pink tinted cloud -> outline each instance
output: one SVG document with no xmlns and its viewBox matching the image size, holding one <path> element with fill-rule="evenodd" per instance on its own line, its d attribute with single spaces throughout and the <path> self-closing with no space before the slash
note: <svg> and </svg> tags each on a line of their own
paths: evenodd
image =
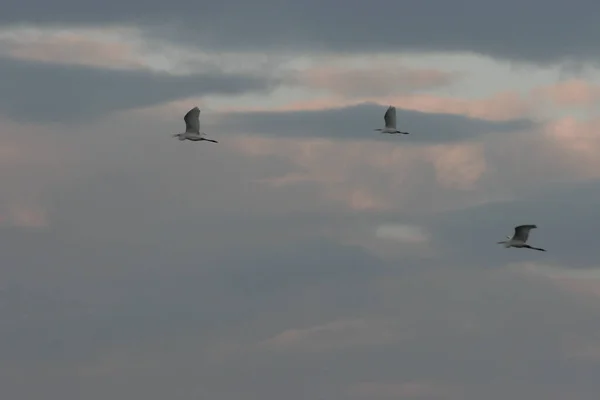
<svg viewBox="0 0 600 400">
<path fill-rule="evenodd" d="M 600 118 L 592 118 L 585 120 L 578 120 L 570 116 L 567 116 L 548 123 L 543 127 L 544 137 L 556 148 L 561 150 L 562 157 L 568 161 L 571 170 L 576 173 L 578 179 L 591 179 L 600 178 L 600 137 L 597 132 L 600 130 Z"/>
<path fill-rule="evenodd" d="M 398 65 L 377 64 L 367 67 L 354 67 L 318 66 L 301 71 L 296 78 L 300 83 L 312 88 L 325 89 L 336 94 L 344 96 L 355 96 L 390 95 L 400 92 L 408 92 L 421 89 L 430 89 L 450 84 L 458 78 L 459 74 L 433 69 L 416 69 Z"/>
<path fill-rule="evenodd" d="M 65 32 L 60 32 L 47 35 L 30 40 L 18 40 L 9 42 L 7 53 L 10 57 L 27 60 L 53 63 L 81 65 L 110 68 L 146 68 L 134 45 L 123 41 L 103 39 L 83 33 Z"/>
<path fill-rule="evenodd" d="M 434 167 L 438 184 L 444 187 L 457 189 L 468 190 L 473 189 L 488 168 L 484 155 L 484 146 L 480 143 L 468 143 L 435 145 L 428 146 L 425 151 L 425 155 Z"/>
<path fill-rule="evenodd" d="M 359 182 L 351 182 L 350 176 L 353 170 L 363 167 L 370 162 L 366 159 L 359 163 L 352 163 L 347 159 L 354 158 L 360 159 L 365 151 L 365 147 L 355 144 L 339 146 L 331 140 L 319 139 L 310 140 L 294 139 L 264 138 L 249 136 L 235 138 L 230 144 L 238 151 L 249 156 L 269 156 L 276 155 L 285 157 L 302 171 L 285 174 L 277 177 L 259 180 L 261 183 L 278 187 L 305 182 L 318 183 L 322 189 L 325 198 L 336 203 L 341 203 L 354 210 L 387 210 L 391 205 L 377 193 L 372 191 Z M 336 146 L 338 151 L 333 151 Z"/>
<path fill-rule="evenodd" d="M 429 113 L 442 113 L 467 116 L 468 117 L 499 121 L 509 120 L 528 116 L 534 113 L 535 109 L 531 102 L 515 92 L 502 92 L 484 99 L 467 99 L 426 94 L 389 95 L 385 96 L 358 96 L 354 97 L 334 96 L 320 97 L 308 100 L 294 101 L 284 104 L 271 107 L 230 107 L 219 110 L 220 113 L 237 112 L 280 111 L 315 111 L 353 106 L 367 102 L 378 103 L 383 107 L 392 104 L 399 108 Z"/>
<path fill-rule="evenodd" d="M 558 106 L 569 107 L 587 107 L 596 104 L 600 99 L 600 85 L 595 84 L 579 79 L 572 79 L 555 84 L 534 89 L 531 94 L 535 98 L 539 98 L 553 103 Z"/>
<path fill-rule="evenodd" d="M 301 171 L 261 180 L 261 183 L 279 187 L 305 182 L 317 184 L 321 194 L 329 201 L 352 210 L 388 211 L 410 204 L 417 205 L 418 194 L 422 191 L 429 193 L 434 189 L 449 190 L 467 193 L 475 189 L 476 184 L 487 168 L 481 144 L 475 143 L 448 144 L 444 145 L 399 147 L 390 148 L 387 144 L 368 140 L 339 142 L 328 139 L 270 138 L 254 136 L 238 136 L 227 143 L 243 154 L 256 157 L 273 156 L 284 157 Z M 471 199 L 477 198 L 471 192 Z"/>
<path fill-rule="evenodd" d="M 435 113 L 443 113 L 463 115 L 468 117 L 492 120 L 507 120 L 524 117 L 532 113 L 533 109 L 530 103 L 516 92 L 508 92 L 496 93 L 488 98 L 478 99 L 465 99 L 449 97 L 442 97 L 430 95 L 421 95 L 402 98 L 398 98 L 397 106 L 402 108 L 424 112 Z"/>
</svg>

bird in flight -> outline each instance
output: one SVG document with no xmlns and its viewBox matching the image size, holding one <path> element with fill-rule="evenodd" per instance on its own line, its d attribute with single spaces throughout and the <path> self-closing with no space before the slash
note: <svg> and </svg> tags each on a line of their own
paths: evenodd
<svg viewBox="0 0 600 400">
<path fill-rule="evenodd" d="M 541 251 L 547 251 L 544 249 L 530 246 L 526 243 L 528 239 L 530 230 L 538 227 L 535 225 L 521 225 L 514 228 L 514 233 L 513 237 L 507 236 L 507 239 L 509 240 L 498 242 L 498 244 L 504 244 L 505 248 L 513 247 L 518 248 L 526 248 Z"/>
<path fill-rule="evenodd" d="M 195 107 L 189 111 L 185 114 L 184 119 L 186 125 L 186 129 L 184 133 L 173 134 L 172 137 L 178 137 L 181 141 L 185 140 L 196 141 L 207 141 L 215 143 L 219 143 L 215 140 L 209 139 L 204 137 L 206 133 L 200 132 L 200 123 L 199 119 L 200 113 L 200 109 L 197 107 Z"/>
<path fill-rule="evenodd" d="M 410 134 L 407 132 L 402 132 L 396 129 L 396 108 L 392 106 L 389 106 L 384 116 L 385 128 L 381 129 L 382 128 L 373 129 L 382 133 L 397 134 Z"/>
</svg>

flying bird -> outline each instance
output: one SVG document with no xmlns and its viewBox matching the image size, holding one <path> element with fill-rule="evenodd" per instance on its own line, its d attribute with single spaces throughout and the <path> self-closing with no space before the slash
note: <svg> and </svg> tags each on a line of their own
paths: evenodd
<svg viewBox="0 0 600 400">
<path fill-rule="evenodd" d="M 200 123 L 199 119 L 200 113 L 200 109 L 197 107 L 195 107 L 189 111 L 185 114 L 184 119 L 186 125 L 186 129 L 184 133 L 173 134 L 172 137 L 178 137 L 181 141 L 185 140 L 196 141 L 207 141 L 215 143 L 219 143 L 215 140 L 209 139 L 204 137 L 206 133 L 200 132 Z"/>
<path fill-rule="evenodd" d="M 518 248 L 525 248 L 532 249 L 540 251 L 546 251 L 545 249 L 533 247 L 526 244 L 531 229 L 535 229 L 538 227 L 535 225 L 521 225 L 514 228 L 514 233 L 513 237 L 507 236 L 507 239 L 509 240 L 498 242 L 498 244 L 504 244 L 505 248 L 513 247 Z"/>
<path fill-rule="evenodd" d="M 382 128 L 375 129 L 375 131 L 379 131 L 382 133 L 397 134 L 410 134 L 407 132 L 402 132 L 396 129 L 396 108 L 392 106 L 389 106 L 384 116 L 385 128 L 381 129 Z"/>
</svg>

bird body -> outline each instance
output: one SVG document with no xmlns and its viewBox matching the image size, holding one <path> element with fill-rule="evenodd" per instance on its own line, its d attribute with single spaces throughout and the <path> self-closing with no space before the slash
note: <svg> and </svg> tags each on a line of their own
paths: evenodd
<svg viewBox="0 0 600 400">
<path fill-rule="evenodd" d="M 379 128 L 374 130 L 382 133 L 395 134 L 410 134 L 407 132 L 403 132 L 399 131 L 396 127 L 396 108 L 392 106 L 389 106 L 384 115 L 385 128 Z"/>
<path fill-rule="evenodd" d="M 503 244 L 505 248 L 515 247 L 516 248 L 526 248 L 541 251 L 547 251 L 544 249 L 531 246 L 526 243 L 528 239 L 530 230 L 538 227 L 535 225 L 521 225 L 514 228 L 514 233 L 512 237 L 508 236 L 506 241 L 497 242 L 499 244 Z"/>
<path fill-rule="evenodd" d="M 184 121 L 186 125 L 186 131 L 182 133 L 175 134 L 171 135 L 174 137 L 178 137 L 180 141 L 188 140 L 193 141 L 207 141 L 215 143 L 219 143 L 215 140 L 205 138 L 205 133 L 200 132 L 200 123 L 199 119 L 200 113 L 200 109 L 197 107 L 195 107 L 186 113 L 184 117 Z"/>
</svg>

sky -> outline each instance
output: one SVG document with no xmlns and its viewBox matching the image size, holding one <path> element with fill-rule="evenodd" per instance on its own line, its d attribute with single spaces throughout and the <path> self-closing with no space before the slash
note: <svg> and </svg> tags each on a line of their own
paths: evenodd
<svg viewBox="0 0 600 400">
<path fill-rule="evenodd" d="M 600 389 L 600 259 L 598 210 L 600 205 L 600 30 L 598 1 L 371 0 L 365 1 L 304 0 L 138 1 L 8 0 L 0 13 L 0 250 L 0 386 L 8 399 L 46 399 L 367 400 L 409 399 L 430 400 L 595 400 Z M 220 143 L 180 142 L 170 135 L 184 131 L 183 115 L 194 106 L 201 108 L 201 130 Z M 497 246 L 519 224 L 537 224 L 528 241 L 546 253 Z M 398 127 L 411 135 L 380 135 L 385 109 L 391 104 L 397 107 Z"/>
</svg>

